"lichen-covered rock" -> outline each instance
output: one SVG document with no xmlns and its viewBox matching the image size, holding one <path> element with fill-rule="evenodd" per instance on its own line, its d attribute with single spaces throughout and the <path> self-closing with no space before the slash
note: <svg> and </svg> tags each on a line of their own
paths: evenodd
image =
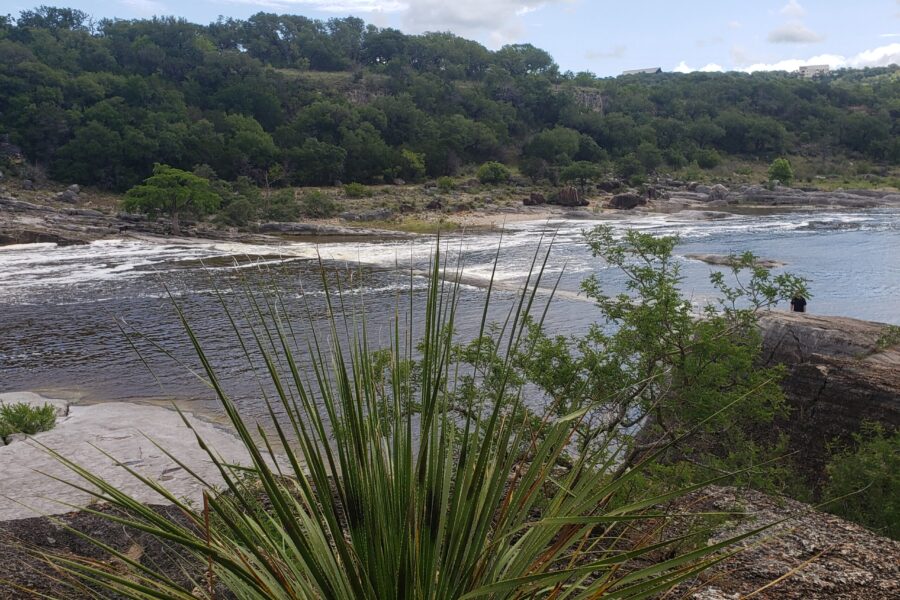
<svg viewBox="0 0 900 600">
<path fill-rule="evenodd" d="M 880 536 L 860 526 L 816 510 L 808 505 L 784 498 L 774 498 L 753 490 L 712 487 L 680 500 L 676 508 L 688 512 L 746 512 L 748 516 L 719 526 L 707 542 L 716 543 L 762 526 L 788 519 L 768 530 L 740 542 L 738 554 L 714 566 L 680 588 L 670 597 L 712 600 L 741 599 L 767 585 L 765 590 L 755 597 L 771 600 L 886 600 L 900 597 L 900 543 Z M 670 529 L 665 534 L 679 533 Z"/>
</svg>

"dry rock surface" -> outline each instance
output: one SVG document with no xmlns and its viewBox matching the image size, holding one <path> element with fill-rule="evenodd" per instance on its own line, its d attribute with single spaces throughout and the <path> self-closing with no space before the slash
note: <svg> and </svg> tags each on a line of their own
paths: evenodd
<svg viewBox="0 0 900 600">
<path fill-rule="evenodd" d="M 701 574 L 700 580 L 671 597 L 687 597 L 699 600 L 738 600 L 766 586 L 755 598 L 775 600 L 892 600 L 900 597 L 900 543 L 880 536 L 860 526 L 814 509 L 808 505 L 788 499 L 773 498 L 752 490 L 713 487 L 690 499 L 688 509 L 694 512 L 745 511 L 753 515 L 720 527 L 709 541 L 715 543 L 789 517 L 785 522 L 741 542 L 743 552 Z"/>
<path fill-rule="evenodd" d="M 117 461 L 162 484 L 177 497 L 201 501 L 203 487 L 161 451 L 155 442 L 188 465 L 214 486 L 222 482 L 217 470 L 177 412 L 163 407 L 120 402 L 68 407 L 65 416 L 59 416 L 55 429 L 0 447 L 0 468 L 2 483 L 0 494 L 0 521 L 25 518 L 43 514 L 61 514 L 92 503 L 92 496 L 48 476 L 55 476 L 74 483 L 85 484 L 80 478 L 47 451 L 53 450 L 113 484 L 142 502 L 158 504 L 166 502 L 121 467 Z M 227 462 L 246 463 L 249 458 L 243 445 L 236 436 L 223 427 L 189 416 L 189 421 L 197 433 Z M 0 396 L 2 402 L 50 403 L 62 410 L 64 402 L 26 393 L 11 393 Z"/>
</svg>

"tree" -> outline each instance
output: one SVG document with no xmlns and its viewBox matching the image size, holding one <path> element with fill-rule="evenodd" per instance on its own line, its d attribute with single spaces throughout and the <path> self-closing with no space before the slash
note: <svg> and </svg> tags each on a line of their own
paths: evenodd
<svg viewBox="0 0 900 600">
<path fill-rule="evenodd" d="M 552 164 L 568 164 L 579 152 L 581 145 L 581 137 L 577 131 L 563 127 L 557 127 L 542 132 L 534 136 L 524 149 L 524 154 L 529 157 L 542 159 Z"/>
<path fill-rule="evenodd" d="M 593 163 L 585 161 L 579 161 L 568 166 L 563 169 L 560 175 L 560 180 L 566 182 L 573 181 L 577 181 L 581 190 L 582 196 L 586 191 L 586 186 L 588 182 L 602 177 L 602 171 L 599 166 Z"/>
<path fill-rule="evenodd" d="M 718 298 L 697 309 L 681 289 L 680 262 L 673 257 L 677 237 L 659 237 L 629 229 L 622 237 L 609 226 L 599 226 L 585 236 L 593 255 L 625 275 L 625 292 L 610 294 L 604 287 L 608 277 L 587 279 L 581 286 L 587 297 L 595 301 L 606 323 L 594 324 L 583 338 L 548 337 L 537 324 L 533 326 L 528 346 L 538 348 L 531 359 L 522 362 L 523 377 L 539 386 L 560 415 L 579 410 L 591 410 L 578 440 L 583 448 L 608 442 L 608 436 L 624 427 L 631 432 L 617 441 L 630 449 L 623 457 L 624 467 L 701 423 L 706 435 L 701 444 L 692 439 L 693 449 L 681 449 L 682 455 L 695 450 L 698 455 L 722 457 L 735 456 L 740 450 L 759 450 L 745 434 L 752 424 L 767 423 L 783 411 L 783 396 L 778 386 L 781 369 L 760 367 L 757 361 L 762 345 L 757 323 L 758 313 L 807 290 L 805 280 L 786 273 L 775 275 L 756 264 L 756 257 L 749 253 L 734 257 L 727 270 L 736 282 L 732 287 L 723 272 L 712 273 L 711 282 L 718 292 Z M 733 403 L 727 414 L 717 412 Z M 733 427 L 738 422 L 748 427 Z"/>
<path fill-rule="evenodd" d="M 182 214 L 193 214 L 200 215 L 208 213 L 218 208 L 221 199 L 212 189 L 208 180 L 182 170 L 158 163 L 154 167 L 152 176 L 146 179 L 142 185 L 135 186 L 127 192 L 122 204 L 125 210 L 145 213 L 151 215 L 166 213 L 171 219 L 173 235 L 180 235 L 179 218 Z"/>
<path fill-rule="evenodd" d="M 785 185 L 790 185 L 794 177 L 793 171 L 789 161 L 784 158 L 776 158 L 771 164 L 768 170 L 768 176 L 770 181 L 778 181 Z"/>
</svg>

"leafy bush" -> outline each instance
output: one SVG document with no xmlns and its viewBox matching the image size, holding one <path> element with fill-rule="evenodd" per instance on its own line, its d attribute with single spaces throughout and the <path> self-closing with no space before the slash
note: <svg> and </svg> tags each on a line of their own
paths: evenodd
<svg viewBox="0 0 900 600">
<path fill-rule="evenodd" d="M 489 161 L 480 166 L 476 175 L 479 181 L 484 184 L 497 184 L 509 181 L 511 174 L 508 168 L 501 163 L 494 161 Z"/>
<path fill-rule="evenodd" d="M 720 155 L 715 149 L 704 149 L 697 152 L 696 157 L 696 161 L 699 167 L 703 169 L 712 169 L 718 166 L 722 160 Z"/>
<path fill-rule="evenodd" d="M 374 194 L 368 187 L 362 184 L 353 182 L 345 185 L 344 190 L 345 195 L 350 198 L 361 198 L 370 197 Z"/>
<path fill-rule="evenodd" d="M 23 433 L 31 435 L 52 429 L 56 422 L 56 412 L 54 407 L 50 405 L 37 407 L 24 403 L 0 404 L 0 431 L 6 431 L 0 437 L 5 437 L 13 433 Z"/>
<path fill-rule="evenodd" d="M 826 467 L 829 479 L 823 491 L 824 498 L 836 499 L 825 506 L 826 510 L 849 520 L 863 524 L 891 538 L 900 539 L 900 429 L 888 433 L 881 424 L 866 424 L 861 433 L 854 435 L 855 448 L 848 448 L 833 455 Z"/>
<path fill-rule="evenodd" d="M 220 213 L 221 220 L 230 225 L 239 226 L 244 226 L 256 217 L 256 209 L 250 201 L 244 198 L 239 198 L 229 203 Z"/>
<path fill-rule="evenodd" d="M 768 176 L 770 181 L 778 181 L 785 185 L 790 185 L 794 177 L 794 173 L 790 163 L 786 158 L 776 158 L 771 164 L 768 170 Z"/>
<path fill-rule="evenodd" d="M 295 198 L 294 190 L 287 188 L 279 191 L 271 195 L 268 201 L 268 205 L 263 214 L 267 220 L 279 222 L 290 222 L 296 220 L 300 213 L 300 208 Z"/>
<path fill-rule="evenodd" d="M 594 598 L 604 594 L 633 597 L 662 592 L 717 562 L 713 553 L 764 528 L 690 552 L 683 551 L 682 538 L 646 541 L 647 528 L 664 524 L 666 516 L 650 508 L 687 490 L 656 498 L 637 491 L 633 499 L 610 504 L 653 459 L 653 455 L 625 470 L 617 468 L 615 445 L 566 456 L 585 418 L 583 409 L 533 419 L 523 396 L 524 381 L 513 373 L 514 361 L 536 359 L 527 331 L 534 322 L 529 315 L 543 276 L 534 273 L 506 316 L 507 327 L 494 329 L 486 322 L 491 294 L 487 294 L 478 339 L 460 347 L 454 317 L 460 288 L 441 275 L 445 264 L 439 247 L 435 250 L 427 294 L 413 293 L 386 330 L 392 332 L 381 352 L 369 347 L 363 307 L 356 314 L 324 272 L 321 278 L 341 305 L 328 306 L 330 336 L 310 339 L 311 385 L 298 366 L 300 347 L 277 302 L 250 302 L 253 334 L 234 324 L 235 345 L 272 390 L 269 407 L 285 416 L 275 420 L 277 439 L 248 424 L 219 382 L 214 364 L 186 325 L 205 372 L 253 465 L 235 470 L 210 449 L 206 453 L 224 478 L 228 492 L 208 497 L 199 510 L 168 494 L 182 514 L 176 518 L 154 510 L 62 457 L 63 462 L 99 490 L 91 493 L 124 510 L 126 516 L 98 513 L 159 537 L 193 555 L 192 573 L 207 572 L 185 587 L 107 547 L 118 568 L 98 569 L 94 560 L 68 556 L 55 557 L 57 567 L 128 598 L 183 598 L 214 597 L 217 584 L 241 599 L 297 598 L 374 599 L 405 598 L 545 598 L 552 589 L 571 599 Z M 251 352 L 264 356 L 265 367 L 250 357 Z M 277 458 L 269 452 L 274 444 L 284 456 Z M 256 435 L 263 435 L 265 452 L 257 444 Z M 222 297 L 223 311 L 234 311 Z"/>
<path fill-rule="evenodd" d="M 447 192 L 452 191 L 455 187 L 455 182 L 451 177 L 447 176 L 442 176 L 437 179 L 437 187 L 443 192 Z"/>
<path fill-rule="evenodd" d="M 340 210 L 337 204 L 330 196 L 318 191 L 313 191 L 304 194 L 300 201 L 300 213 L 304 216 L 312 218 L 328 218 L 334 216 Z"/>
</svg>

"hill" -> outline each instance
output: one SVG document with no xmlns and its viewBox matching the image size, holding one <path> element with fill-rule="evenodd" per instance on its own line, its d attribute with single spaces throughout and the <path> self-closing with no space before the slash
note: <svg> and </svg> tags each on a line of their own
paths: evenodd
<svg viewBox="0 0 900 600">
<path fill-rule="evenodd" d="M 527 44 L 506 46 L 496 52 L 449 33 L 408 35 L 351 18 L 318 21 L 295 15 L 257 14 L 244 21 L 225 18 L 205 26 L 173 18 L 91 21 L 85 13 L 74 9 L 42 7 L 0 19 L 0 134 L 6 151 L 6 169 L 122 191 L 145 179 L 156 161 L 188 170 L 204 164 L 226 181 L 246 177 L 259 185 L 332 185 L 336 180 L 370 183 L 452 175 L 464 167 L 492 160 L 516 165 L 536 181 L 558 179 L 560 169 L 574 161 L 589 161 L 628 180 L 662 169 L 713 169 L 723 161 L 766 163 L 776 156 L 790 155 L 805 167 L 797 175 L 806 180 L 841 169 L 852 175 L 891 173 L 885 168 L 900 163 L 900 67 L 841 71 L 810 81 L 787 73 L 663 74 L 600 79 L 588 73 L 562 72 L 547 52 Z"/>
</svg>

